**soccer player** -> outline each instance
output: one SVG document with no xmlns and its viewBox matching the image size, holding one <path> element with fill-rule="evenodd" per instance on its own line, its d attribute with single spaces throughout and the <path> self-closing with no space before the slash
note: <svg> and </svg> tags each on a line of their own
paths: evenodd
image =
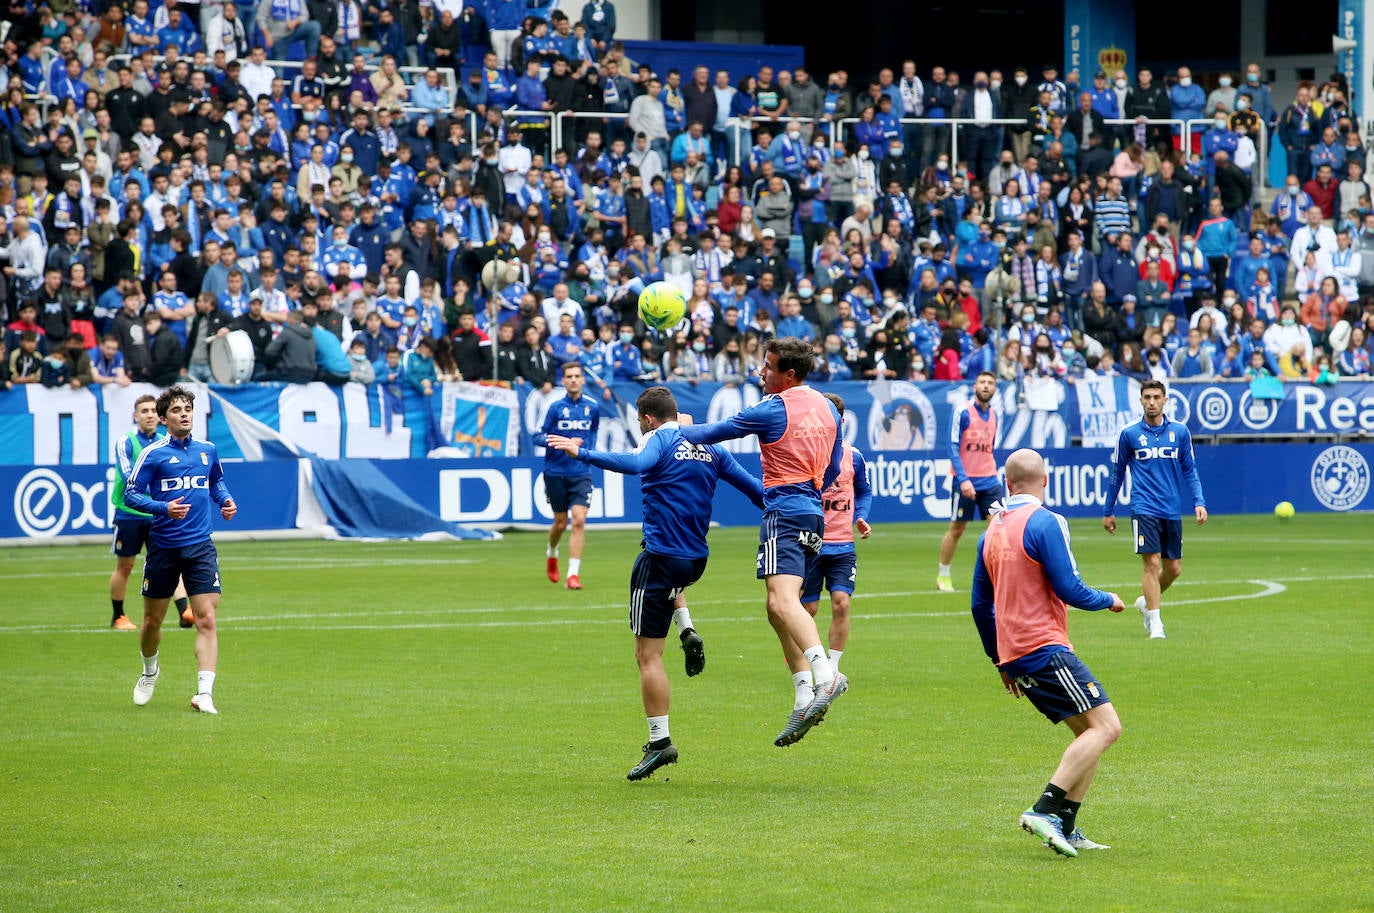
<svg viewBox="0 0 1374 913">
<path fill-rule="evenodd" d="M 832 613 L 827 638 L 829 659 L 837 672 L 850 628 L 849 609 L 856 582 L 857 563 L 854 533 L 856 526 L 861 538 L 868 539 L 873 529 L 866 519 L 872 502 L 872 491 L 867 476 L 863 454 L 846 442 L 842 442 L 843 451 L 839 472 L 832 484 L 823 493 L 824 527 L 823 542 L 818 559 L 803 583 L 801 599 L 803 606 L 812 617 L 817 615 L 822 584 L 830 592 Z M 813 691 L 811 671 L 800 649 L 794 645 L 786 653 L 796 692 L 794 710 L 804 708 L 810 701 Z M 844 400 L 836 394 L 826 392 L 825 397 L 834 404 L 842 420 L 844 413 Z"/>
<path fill-rule="evenodd" d="M 848 689 L 848 678 L 835 670 L 821 644 L 814 618 L 801 605 L 801 587 L 819 553 L 823 541 L 824 519 L 821 494 L 837 477 L 843 452 L 837 410 L 824 396 L 804 383 L 812 364 L 811 345 L 791 336 L 768 341 L 761 377 L 766 397 L 723 422 L 682 427 L 679 434 L 690 443 L 705 444 L 757 434 L 760 443 L 764 491 L 756 576 L 765 581 L 768 618 L 785 652 L 796 645 L 810 665 L 815 691 L 807 706 L 794 709 L 774 744 L 782 748 L 793 744 L 824 718 L 834 700 Z"/>
<path fill-rule="evenodd" d="M 1074 735 L 1050 781 L 1034 805 L 1020 816 L 1020 825 L 1062 855 L 1076 856 L 1079 850 L 1110 848 L 1089 840 L 1077 826 L 1077 817 L 1103 752 L 1120 736 L 1121 724 L 1106 692 L 1073 650 L 1067 631 L 1067 605 L 1091 611 L 1123 611 L 1124 604 L 1118 595 L 1093 589 L 1082 582 L 1070 545 L 1067 521 L 1041 504 L 1048 481 L 1044 460 L 1034 450 L 1019 449 L 1008 458 L 1004 471 L 1011 496 L 980 539 L 973 577 L 972 612 L 985 652 L 997 667 L 1006 691 L 1018 699 L 1022 694 L 1053 723 L 1064 722 Z"/>
<path fill-rule="evenodd" d="M 627 775 L 631 781 L 647 778 L 656 768 L 677 762 L 678 751 L 671 741 L 669 725 L 669 681 L 663 665 L 664 642 L 672 620 L 678 625 L 690 677 L 704 666 L 701 637 L 694 631 L 688 610 L 677 601 L 684 590 L 702 577 L 708 558 L 707 536 L 711 501 L 720 478 L 746 494 L 761 509 L 763 505 L 763 486 L 721 448 L 687 443 L 680 433 L 677 402 L 667 387 L 656 386 L 643 391 L 636 403 L 643 440 L 638 452 L 622 454 L 594 451 L 565 436 L 548 435 L 549 446 L 569 456 L 606 470 L 641 475 L 644 539 L 630 579 L 630 626 L 635 638 L 635 654 L 640 673 L 642 698 L 650 734 L 642 759 Z"/>
<path fill-rule="evenodd" d="M 196 626 L 197 689 L 189 705 L 201 713 L 217 714 L 212 697 L 218 653 L 216 615 L 221 589 L 216 550 L 212 540 L 212 504 L 226 521 L 233 518 L 238 510 L 225 484 L 216 449 L 211 442 L 193 440 L 194 393 L 178 385 L 165 390 L 156 401 L 156 411 L 169 434 L 143 448 L 126 484 L 125 504 L 154 516 L 143 577 L 144 617 L 141 630 L 143 669 L 134 689 L 134 704 L 141 706 L 151 701 L 160 673 L 158 658 L 162 620 L 179 578 L 184 580 Z"/>
<path fill-rule="evenodd" d="M 1135 601 L 1150 639 L 1166 638 L 1160 614 L 1161 597 L 1181 574 L 1182 526 L 1180 515 L 1185 493 L 1190 495 L 1196 524 L 1200 526 L 1209 519 L 1196 466 L 1191 436 L 1186 426 L 1163 415 L 1168 395 L 1162 381 L 1152 380 L 1141 384 L 1142 419 L 1120 431 L 1101 524 L 1112 535 L 1116 529 L 1115 508 L 1127 467 L 1131 469 L 1131 520 L 1136 552 L 1143 557 L 1142 596 Z"/>
<path fill-rule="evenodd" d="M 997 474 L 994 451 L 998 420 L 992 401 L 997 391 L 997 378 L 993 372 L 982 372 L 975 378 L 973 399 L 954 413 L 949 449 L 953 482 L 951 497 L 951 523 L 941 542 L 937 580 L 937 589 L 941 592 L 952 592 L 951 563 L 968 522 L 973 518 L 976 506 L 981 519 L 987 520 L 997 509 L 1004 492 Z"/>
<path fill-rule="evenodd" d="M 545 493 L 555 515 L 549 533 L 546 554 L 548 579 L 556 584 L 559 580 L 558 546 L 571 517 L 570 558 L 565 586 L 569 589 L 581 590 L 580 566 L 585 536 L 585 523 L 593 486 L 589 466 L 548 445 L 549 433 L 574 439 L 579 443 L 595 443 L 599 420 L 599 406 L 594 399 L 583 395 L 585 380 L 580 363 L 566 362 L 561 369 L 565 398 L 550 405 L 540 432 L 534 438 L 535 445 L 546 447 L 544 477 Z"/>
<path fill-rule="evenodd" d="M 115 477 L 110 487 L 110 499 L 114 509 L 112 551 L 117 560 L 109 582 L 112 611 L 111 627 L 117 630 L 139 630 L 123 611 L 129 577 L 137 556 L 148 539 L 152 524 L 152 515 L 131 510 L 124 501 L 125 487 L 133 465 L 143 449 L 163 436 L 156 408 L 156 397 L 144 394 L 135 401 L 133 416 L 136 428 L 119 441 L 116 447 Z M 188 628 L 194 626 L 194 618 L 189 607 L 183 584 L 179 581 L 174 597 L 181 627 Z"/>
</svg>

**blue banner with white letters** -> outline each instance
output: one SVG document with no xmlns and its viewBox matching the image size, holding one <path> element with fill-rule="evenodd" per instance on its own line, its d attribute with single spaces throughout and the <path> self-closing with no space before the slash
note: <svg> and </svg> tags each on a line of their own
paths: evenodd
<svg viewBox="0 0 1374 913">
<path fill-rule="evenodd" d="M 213 440 L 223 460 L 295 458 L 290 446 L 324 459 L 418 459 L 428 457 L 539 457 L 532 441 L 549 407 L 564 396 L 559 389 L 548 394 L 526 387 L 512 389 L 466 383 L 444 384 L 428 398 L 410 389 L 388 393 L 382 385 L 334 387 L 315 383 L 201 387 L 188 383 L 197 394 L 195 437 Z M 1247 383 L 1210 381 L 1172 384 L 1169 389 L 1169 412 L 1199 437 L 1286 438 L 1316 435 L 1356 435 L 1374 432 L 1374 383 L 1346 381 L 1333 385 L 1282 384 L 1282 400 L 1254 397 Z M 139 385 L 73 389 L 31 385 L 0 393 L 0 465 L 104 465 L 112 462 L 114 444 L 132 428 L 133 403 L 140 396 L 160 392 L 155 386 Z M 1073 384 L 1034 378 L 999 385 L 993 404 L 999 416 L 998 448 L 1113 447 L 1120 429 L 1140 416 L 1139 384 L 1118 376 L 1084 378 Z M 972 397 L 970 383 L 884 381 L 826 384 L 818 388 L 839 394 L 846 402 L 845 439 L 866 452 L 916 451 L 946 456 L 954 414 Z M 645 385 L 619 382 L 609 389 L 587 388 L 603 409 L 596 447 L 609 450 L 628 449 L 640 440 L 633 402 Z M 722 420 L 757 402 L 763 394 L 756 385 L 729 386 L 714 384 L 672 384 L 681 409 L 701 422 Z M 757 441 L 751 439 L 725 444 L 736 453 L 757 452 Z M 264 445 L 269 434 L 290 447 Z"/>
<path fill-rule="evenodd" d="M 1374 510 L 1370 487 L 1374 444 L 1251 444 L 1198 447 L 1197 464 L 1209 510 L 1213 514 L 1268 513 L 1278 501 L 1291 501 L 1299 512 Z M 483 527 L 546 526 L 553 518 L 543 488 L 542 459 L 344 460 L 342 464 L 382 473 L 416 505 L 448 523 Z M 97 466 L 16 467 L 0 466 L 0 538 L 46 539 L 111 532 L 108 487 L 113 472 Z M 870 518 L 874 524 L 919 521 L 947 521 L 951 515 L 950 459 L 925 451 L 865 451 L 874 500 Z M 226 465 L 226 480 L 241 510 L 231 524 L 216 519 L 217 530 L 292 529 L 298 524 L 296 462 L 279 460 Z M 1110 455 L 1101 449 L 1044 449 L 1048 472 L 1047 505 L 1068 517 L 1091 518 L 1103 515 L 1111 475 Z M 591 525 L 642 523 L 639 479 L 593 469 L 594 490 L 588 520 Z M 730 486 L 719 485 L 711 509 L 713 521 L 726 526 L 756 526 L 760 512 Z M 1129 477 L 1113 511 L 1122 518 L 1131 514 Z M 758 455 L 745 453 L 737 457 L 749 472 L 760 473 Z M 683 505 L 683 509 L 704 510 L 706 505 Z M 999 466 L 1008 452 L 997 452 Z"/>
</svg>

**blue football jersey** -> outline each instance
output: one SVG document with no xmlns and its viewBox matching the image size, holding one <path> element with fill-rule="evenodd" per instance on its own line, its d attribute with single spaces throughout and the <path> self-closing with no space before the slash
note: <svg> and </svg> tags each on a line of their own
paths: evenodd
<svg viewBox="0 0 1374 913">
<path fill-rule="evenodd" d="M 1114 515 L 1126 468 L 1131 470 L 1131 515 L 1161 518 L 1177 518 L 1182 514 L 1205 504 L 1200 479 L 1197 472 L 1191 436 L 1185 425 L 1167 419 L 1159 426 L 1148 425 L 1143 419 L 1122 429 L 1119 437 L 1103 512 L 1104 516 Z"/>
<path fill-rule="evenodd" d="M 599 423 L 600 411 L 598 402 L 582 393 L 577 399 L 565 398 L 554 402 L 549 406 L 540 432 L 533 437 L 536 446 L 547 447 L 547 435 L 552 434 L 573 438 L 581 438 L 585 445 L 590 446 L 595 444 Z M 546 450 L 544 475 L 549 476 L 574 477 L 591 477 L 591 472 L 587 464 L 560 451 L 551 448 Z"/>
<path fill-rule="evenodd" d="M 154 516 L 150 539 L 155 545 L 171 548 L 187 546 L 210 540 L 213 531 L 213 516 L 231 497 L 224 480 L 222 468 L 214 444 L 190 438 L 180 439 L 169 435 L 150 444 L 142 450 L 126 483 L 125 504 L 137 510 Z M 168 516 L 168 503 L 182 497 L 191 509 L 185 518 L 178 520 Z"/>
</svg>

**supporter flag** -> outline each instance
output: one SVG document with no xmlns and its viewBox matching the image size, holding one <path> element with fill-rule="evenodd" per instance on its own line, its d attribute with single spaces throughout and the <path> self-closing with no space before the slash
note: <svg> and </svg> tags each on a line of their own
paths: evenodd
<svg viewBox="0 0 1374 913">
<path fill-rule="evenodd" d="M 513 389 L 465 382 L 443 384 L 440 424 L 443 445 L 467 457 L 497 457 L 514 455 L 519 452 L 519 396 Z"/>
<path fill-rule="evenodd" d="M 1076 382 L 1083 447 L 1115 447 L 1121 429 L 1136 419 L 1138 411 L 1139 383 L 1131 378 L 1088 375 Z"/>
</svg>

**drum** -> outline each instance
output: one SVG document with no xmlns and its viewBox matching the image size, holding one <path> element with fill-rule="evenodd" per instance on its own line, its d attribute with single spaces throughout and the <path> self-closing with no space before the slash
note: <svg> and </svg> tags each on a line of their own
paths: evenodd
<svg viewBox="0 0 1374 913">
<path fill-rule="evenodd" d="M 247 382 L 251 379 L 255 362 L 255 354 L 249 334 L 241 330 L 235 330 L 223 336 L 217 336 L 208 342 L 209 361 L 211 375 L 216 384 L 235 385 Z"/>
</svg>

